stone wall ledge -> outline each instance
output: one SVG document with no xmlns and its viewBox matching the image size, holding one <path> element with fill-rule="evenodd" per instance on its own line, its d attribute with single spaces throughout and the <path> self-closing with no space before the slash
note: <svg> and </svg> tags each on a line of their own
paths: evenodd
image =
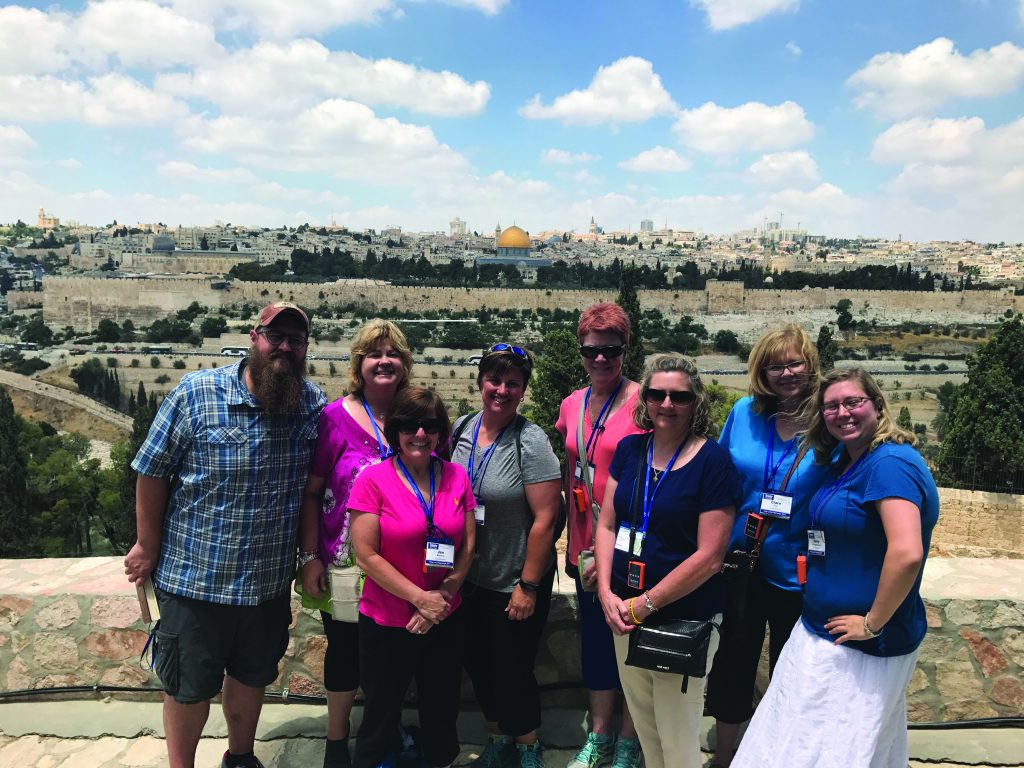
<svg viewBox="0 0 1024 768">
<path fill-rule="evenodd" d="M 139 617 L 134 588 L 124 580 L 122 557 L 70 559 L 0 560 L 0 690 L 7 691 L 87 685 L 146 687 L 159 685 L 153 674 L 138 661 L 149 630 Z M 930 626 L 909 688 L 908 709 L 913 721 L 941 721 L 1024 715 L 1024 559 L 931 558 L 921 586 Z M 546 707 L 582 707 L 575 593 L 564 575 L 559 582 L 538 660 L 537 675 L 540 683 L 555 689 L 545 696 Z M 290 693 L 320 695 L 325 644 L 317 613 L 300 609 L 296 601 L 290 643 L 273 691 L 287 688 Z"/>
</svg>

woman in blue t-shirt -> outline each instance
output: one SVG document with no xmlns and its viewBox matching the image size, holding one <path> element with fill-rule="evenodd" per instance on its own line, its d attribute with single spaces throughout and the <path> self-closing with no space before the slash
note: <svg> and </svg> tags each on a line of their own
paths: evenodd
<svg viewBox="0 0 1024 768">
<path fill-rule="evenodd" d="M 612 632 L 622 688 L 638 734 L 647 768 L 700 768 L 699 731 L 703 706 L 704 679 L 691 679 L 684 694 L 679 675 L 625 665 L 629 634 L 638 624 L 674 619 L 705 620 L 720 617 L 725 596 L 720 571 L 733 521 L 739 483 L 727 451 L 708 437 L 711 430 L 709 398 L 694 365 L 679 354 L 664 354 L 653 357 L 646 366 L 634 415 L 637 426 L 652 433 L 628 436 L 620 442 L 613 457 L 598 524 L 595 549 L 599 600 Z M 707 657 L 713 657 L 718 635 L 713 634 Z"/>
<path fill-rule="evenodd" d="M 802 616 L 779 658 L 774 677 L 733 762 L 733 766 L 785 766 L 789 768 L 832 765 L 884 768 L 908 764 L 905 690 L 916 664 L 917 651 L 926 631 L 925 609 L 919 594 L 921 577 L 939 507 L 938 492 L 929 470 L 913 446 L 915 436 L 897 426 L 875 381 L 861 368 L 832 371 L 822 384 L 807 437 L 821 463 L 829 460 L 836 445 L 843 446 L 829 481 L 812 500 L 807 541 L 807 578 Z"/>
<path fill-rule="evenodd" d="M 732 578 L 727 579 L 727 598 L 719 647 L 708 680 L 707 708 L 716 720 L 715 758 L 711 766 L 724 768 L 730 764 L 741 724 L 751 717 L 756 676 L 766 629 L 770 628 L 769 675 L 802 611 L 802 595 L 797 576 L 797 556 L 805 549 L 810 500 L 826 480 L 828 465 L 818 464 L 799 436 L 806 428 L 820 379 L 819 357 L 814 342 L 800 326 L 792 324 L 765 333 L 754 346 L 747 361 L 750 395 L 736 402 L 729 415 L 718 442 L 728 450 L 742 482 L 741 502 L 729 546 Z M 747 562 L 753 557 L 753 571 Z"/>
</svg>

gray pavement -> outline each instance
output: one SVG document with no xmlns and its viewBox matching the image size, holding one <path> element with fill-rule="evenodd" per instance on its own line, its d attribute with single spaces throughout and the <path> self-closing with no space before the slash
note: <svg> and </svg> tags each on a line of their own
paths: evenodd
<svg viewBox="0 0 1024 768">
<path fill-rule="evenodd" d="M 0 702 L 0 766 L 23 768 L 110 768 L 158 766 L 166 765 L 159 703 L 105 699 L 83 701 Z M 911 766 L 1024 766 L 1024 729 L 916 730 L 910 731 Z M 322 705 L 269 703 L 265 706 L 258 733 L 257 754 L 268 768 L 317 768 L 322 760 L 326 710 Z M 545 724 L 542 730 L 546 763 L 553 768 L 564 767 L 582 738 L 584 715 L 581 711 L 545 709 Z M 198 750 L 197 768 L 217 768 L 226 744 L 226 729 L 219 707 L 214 706 Z M 460 717 L 459 730 L 466 742 L 456 765 L 467 765 L 486 738 L 482 721 L 478 713 L 466 712 Z M 702 730 L 702 745 L 706 752 L 712 722 L 706 717 Z M 409 711 L 410 722 L 415 722 L 415 713 Z M 353 716 L 358 725 L 359 708 Z"/>
</svg>

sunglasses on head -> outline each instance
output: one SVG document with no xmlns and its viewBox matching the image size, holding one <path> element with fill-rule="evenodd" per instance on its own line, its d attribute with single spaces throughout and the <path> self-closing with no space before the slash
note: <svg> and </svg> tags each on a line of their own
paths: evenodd
<svg viewBox="0 0 1024 768">
<path fill-rule="evenodd" d="M 523 348 L 506 343 L 498 343 L 493 345 L 488 349 L 486 354 L 509 352 L 521 358 L 528 359 L 528 354 Z"/>
<path fill-rule="evenodd" d="M 443 424 L 440 419 L 432 418 L 420 419 L 401 420 L 396 422 L 396 428 L 399 433 L 409 435 L 415 434 L 421 429 L 427 434 L 437 434 L 442 430 Z"/>
<path fill-rule="evenodd" d="M 653 388 L 649 388 L 645 394 L 646 401 L 651 403 L 662 404 L 667 396 L 673 405 L 686 405 L 695 401 L 696 397 L 693 392 L 688 390 L 678 391 L 668 390 Z"/>
<path fill-rule="evenodd" d="M 579 350 L 582 357 L 589 359 L 596 359 L 600 354 L 607 359 L 617 358 L 623 354 L 625 346 L 620 344 L 618 345 L 580 345 Z"/>
</svg>

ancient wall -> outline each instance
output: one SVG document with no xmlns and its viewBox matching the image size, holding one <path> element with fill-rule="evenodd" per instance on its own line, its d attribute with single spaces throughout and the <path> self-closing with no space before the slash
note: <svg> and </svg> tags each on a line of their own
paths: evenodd
<svg viewBox="0 0 1024 768">
<path fill-rule="evenodd" d="M 56 560 L 0 560 L 0 690 L 7 691 L 88 685 L 147 687 L 159 685 L 153 673 L 138 659 L 147 638 L 147 627 L 140 621 L 134 589 L 124 579 L 121 557 Z M 908 711 L 912 721 L 946 721 L 984 717 L 1021 717 L 1024 711 L 1024 561 L 974 558 L 931 558 L 922 585 L 929 627 L 908 692 Z M 544 697 L 547 706 L 586 707 L 581 681 L 575 590 L 564 577 L 554 598 L 535 670 L 540 683 L 561 689 Z M 277 679 L 269 690 L 322 696 L 323 660 L 326 645 L 318 615 L 300 608 L 294 599 L 290 642 Z M 463 694 L 472 697 L 468 685 Z"/>
<path fill-rule="evenodd" d="M 932 546 L 933 552 L 956 556 L 990 556 L 1024 558 L 1024 496 L 944 488 L 940 488 L 940 518 L 933 533 Z"/>
<path fill-rule="evenodd" d="M 228 289 L 214 290 L 205 278 L 125 278 L 45 277 L 43 283 L 43 310 L 48 323 L 57 327 L 71 325 L 80 330 L 92 330 L 104 316 L 120 321 L 129 317 L 138 325 L 145 325 L 195 301 L 212 309 L 244 302 L 260 304 L 270 300 L 287 299 L 311 307 L 327 303 L 362 303 L 371 308 L 400 309 L 413 312 L 475 310 L 483 308 L 564 309 L 581 310 L 597 301 L 614 301 L 615 291 L 478 288 L 399 287 L 372 281 L 345 281 L 320 283 L 234 282 Z M 710 281 L 704 291 L 641 290 L 637 293 L 643 308 L 657 308 L 668 316 L 734 313 L 768 313 L 801 310 L 827 310 L 843 298 L 852 300 L 854 310 L 885 311 L 887 316 L 923 321 L 947 322 L 951 312 L 964 322 L 996 321 L 1007 311 L 1024 312 L 1024 297 L 1014 296 L 1012 290 L 961 293 L 807 290 L 795 291 L 747 290 L 739 283 Z M 12 290 L 13 302 L 29 301 Z"/>
</svg>

